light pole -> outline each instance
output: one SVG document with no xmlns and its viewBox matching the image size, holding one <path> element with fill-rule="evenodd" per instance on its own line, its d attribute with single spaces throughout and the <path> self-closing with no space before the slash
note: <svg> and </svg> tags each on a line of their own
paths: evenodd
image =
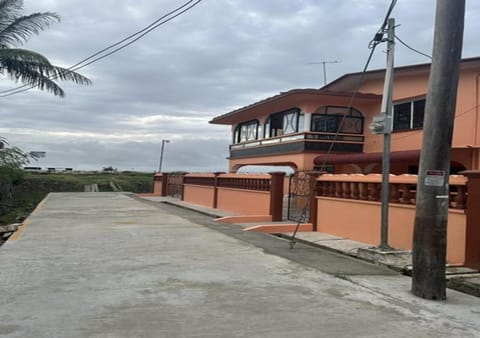
<svg viewBox="0 0 480 338">
<path fill-rule="evenodd" d="M 160 157 L 159 168 L 158 172 L 161 173 L 162 171 L 162 167 L 164 152 L 165 143 L 169 143 L 171 141 L 163 139 L 162 138 L 161 150 Z"/>
</svg>

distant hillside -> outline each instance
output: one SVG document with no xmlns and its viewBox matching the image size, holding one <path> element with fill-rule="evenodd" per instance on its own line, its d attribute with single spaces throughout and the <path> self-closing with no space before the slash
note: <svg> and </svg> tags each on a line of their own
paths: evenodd
<svg viewBox="0 0 480 338">
<path fill-rule="evenodd" d="M 18 217 L 27 216 L 44 197 L 50 192 L 83 192 L 86 185 L 96 184 L 101 192 L 113 191 L 115 187 L 125 192 L 140 193 L 147 193 L 152 192 L 153 173 L 124 172 L 70 173 L 46 173 L 24 172 L 20 181 L 14 186 L 13 193 L 14 198 L 10 205 L 2 207 L 0 211 L 0 224 L 7 224 L 15 222 Z"/>
</svg>

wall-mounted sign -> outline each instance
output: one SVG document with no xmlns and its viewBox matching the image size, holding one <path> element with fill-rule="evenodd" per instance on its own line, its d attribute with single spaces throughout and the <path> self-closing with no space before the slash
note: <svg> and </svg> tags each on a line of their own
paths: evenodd
<svg viewBox="0 0 480 338">
<path fill-rule="evenodd" d="M 428 170 L 426 171 L 425 180 L 425 185 L 428 186 L 435 186 L 439 187 L 444 186 L 445 180 L 445 171 L 439 170 Z"/>
</svg>

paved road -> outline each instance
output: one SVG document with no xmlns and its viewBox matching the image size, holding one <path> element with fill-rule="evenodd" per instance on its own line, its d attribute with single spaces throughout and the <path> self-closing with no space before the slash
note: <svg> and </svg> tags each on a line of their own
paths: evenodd
<svg viewBox="0 0 480 338">
<path fill-rule="evenodd" d="M 125 195 L 113 193 L 64 193 L 50 195 L 39 209 L 32 214 L 26 227 L 18 240 L 7 242 L 0 250 L 2 296 L 0 302 L 0 337 L 353 337 L 480 337 L 480 300 L 451 291 L 447 302 L 437 303 L 420 300 L 408 294 L 409 280 L 385 270 L 322 250 L 299 245 L 292 252 L 285 241 L 268 235 L 242 232 L 234 226 L 214 223 L 207 217 L 174 207 L 141 202 Z"/>
</svg>

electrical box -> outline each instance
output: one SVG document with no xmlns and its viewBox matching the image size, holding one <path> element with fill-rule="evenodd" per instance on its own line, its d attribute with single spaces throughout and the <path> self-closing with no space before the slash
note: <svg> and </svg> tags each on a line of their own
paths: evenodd
<svg viewBox="0 0 480 338">
<path fill-rule="evenodd" d="M 369 128 L 373 134 L 387 134 L 391 132 L 392 128 L 392 118 L 389 116 L 384 115 L 386 114 L 380 114 L 382 115 L 374 116 L 370 125 L 369 124 Z"/>
</svg>

